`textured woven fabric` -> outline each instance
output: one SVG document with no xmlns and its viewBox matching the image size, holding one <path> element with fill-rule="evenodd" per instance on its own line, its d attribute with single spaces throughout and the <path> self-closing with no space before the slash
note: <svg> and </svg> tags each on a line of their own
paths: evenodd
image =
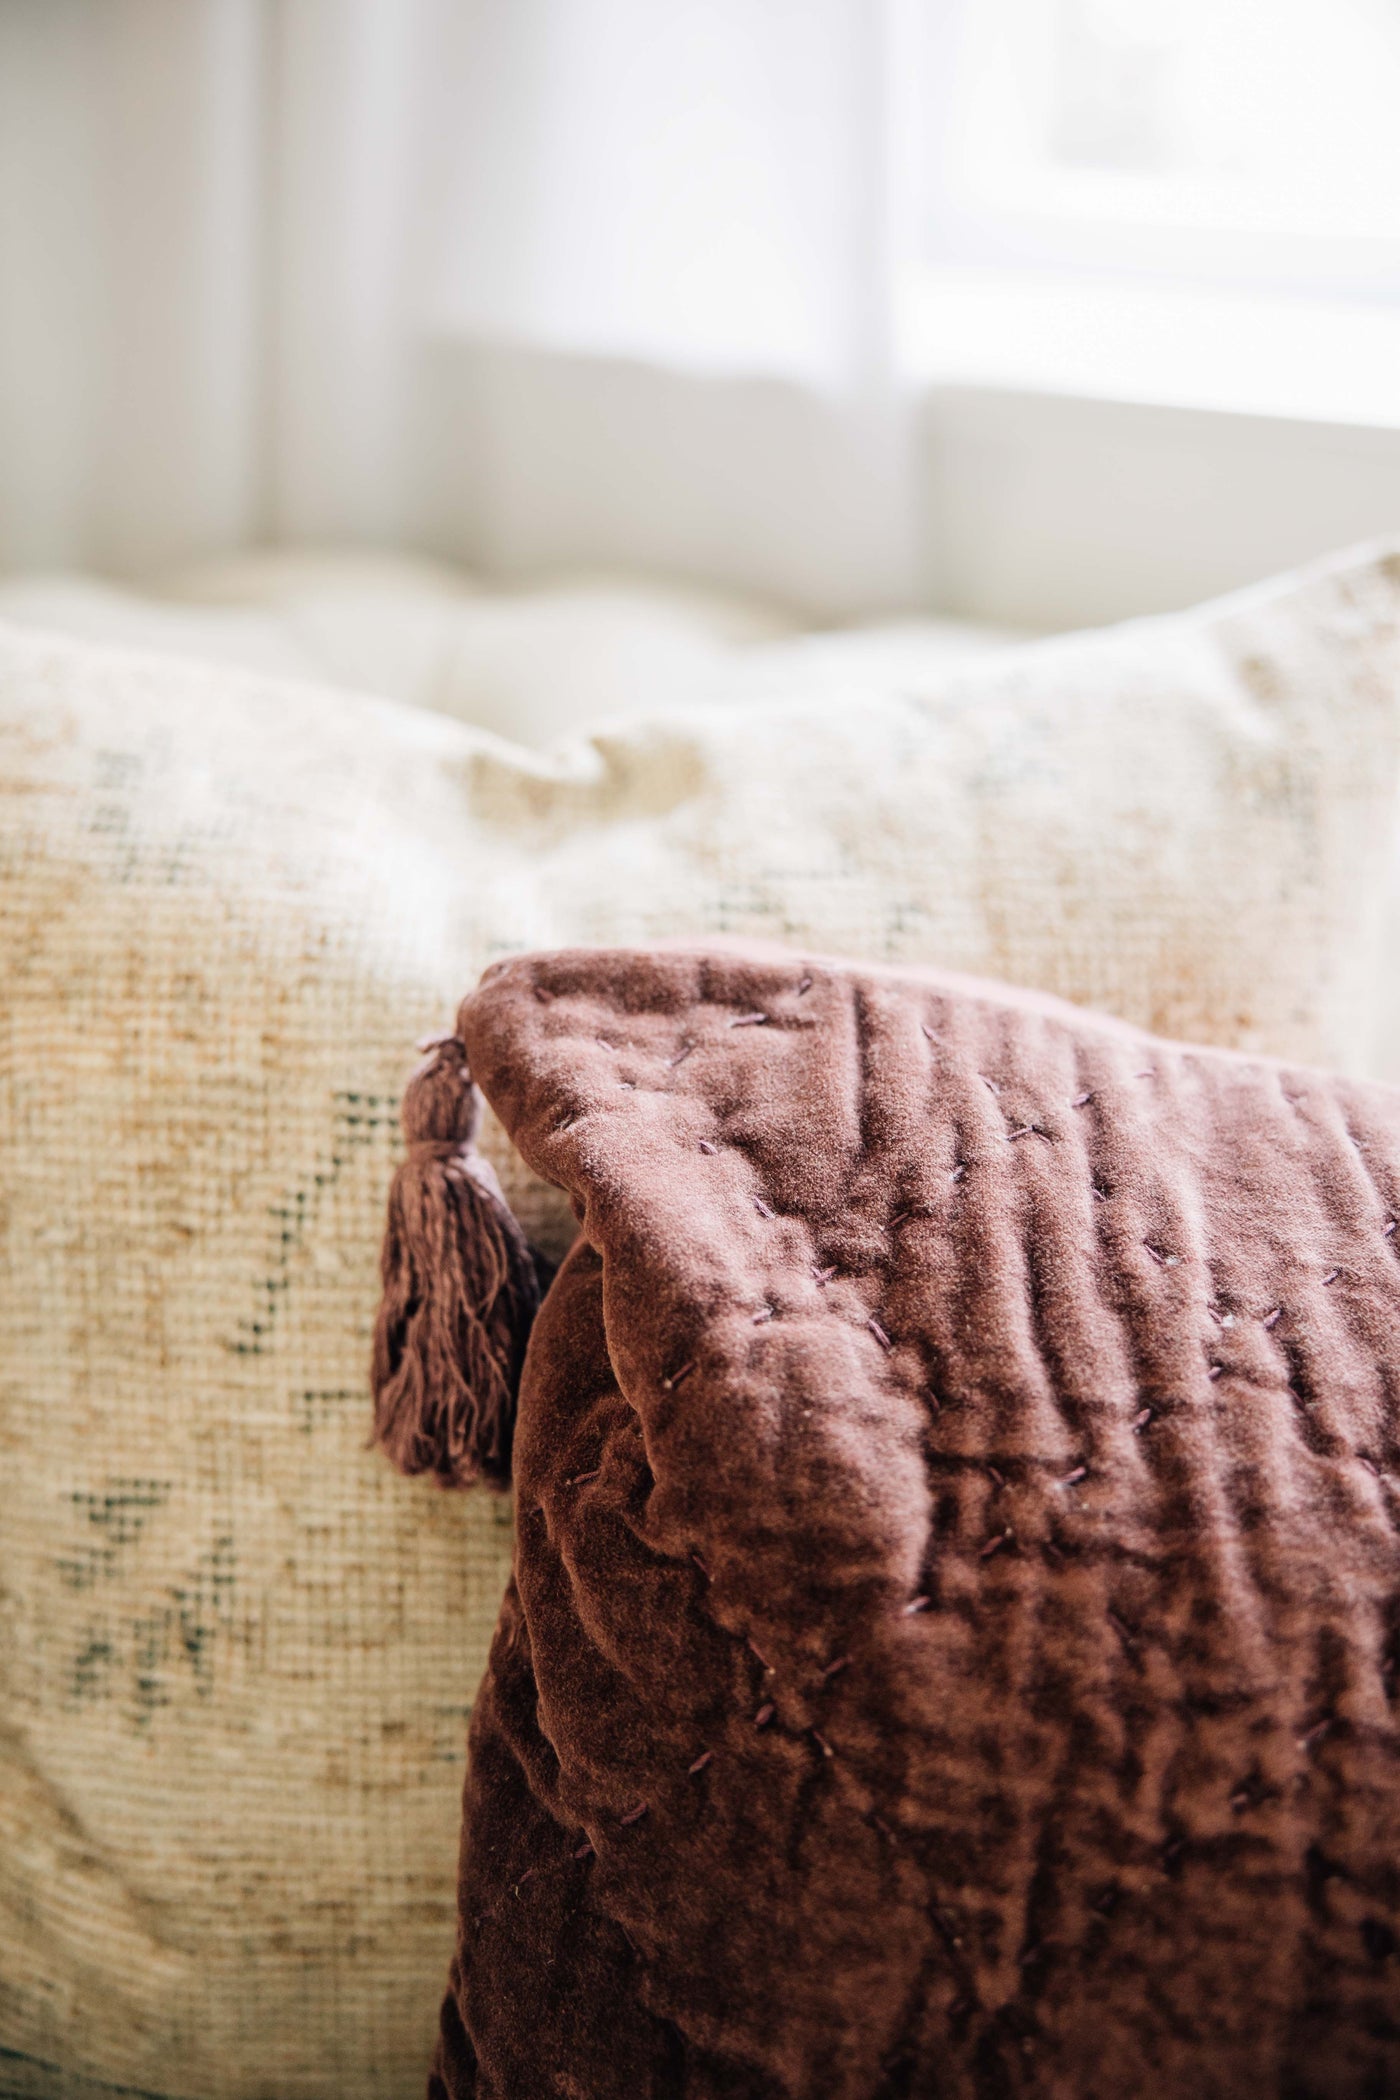
<svg viewBox="0 0 1400 2100">
<path fill-rule="evenodd" d="M 197 2100 L 415 2094 L 451 1940 L 465 1727 L 511 1558 L 508 1505 L 399 1481 L 365 1448 L 378 1245 L 412 1046 L 491 959 L 517 949 L 731 930 L 881 958 L 928 959 L 1042 985 L 1176 1033 L 1344 1062 L 1357 1058 L 1376 963 L 1366 920 L 1390 826 L 1396 760 L 1398 563 L 1372 555 L 1176 620 L 1038 649 L 920 695 L 855 689 L 813 702 L 637 724 L 535 758 L 447 719 L 362 698 L 0 632 L 0 1196 L 4 1228 L 0 1346 L 0 2088 L 76 2093 L 79 2077 Z M 573 1232 L 566 1204 L 522 1169 L 496 1127 L 484 1139 L 526 1229 L 558 1254 Z"/>
<path fill-rule="evenodd" d="M 516 1567 L 472 1729 L 456 1960 L 434 2090 L 441 2100 L 895 2100 L 895 2095 L 1358 2099 L 1400 2091 L 1400 1092 L 1160 1042 L 1072 1009 L 942 977 L 844 971 L 807 958 L 610 952 L 523 958 L 490 971 L 458 1022 L 472 1070 L 529 1162 L 570 1192 L 583 1230 L 535 1321 L 519 1398 Z"/>
</svg>

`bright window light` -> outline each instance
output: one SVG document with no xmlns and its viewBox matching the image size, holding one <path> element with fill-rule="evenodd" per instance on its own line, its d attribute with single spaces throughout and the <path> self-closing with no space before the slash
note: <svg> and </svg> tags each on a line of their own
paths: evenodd
<svg viewBox="0 0 1400 2100">
<path fill-rule="evenodd" d="M 945 178 L 955 201 L 1047 221 L 1061 218 L 1342 240 L 1400 238 L 1400 3 L 1387 0 L 974 0 L 958 21 Z"/>
<path fill-rule="evenodd" d="M 1400 421 L 1400 0 L 926 0 L 929 56 L 923 130 L 925 280 L 916 306 L 918 355 L 948 376 L 1009 380 L 1330 419 Z"/>
</svg>

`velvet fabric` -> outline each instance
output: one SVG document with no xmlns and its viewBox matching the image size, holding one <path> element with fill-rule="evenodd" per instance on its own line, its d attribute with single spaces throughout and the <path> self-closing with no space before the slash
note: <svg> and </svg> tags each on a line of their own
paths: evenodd
<svg viewBox="0 0 1400 2100">
<path fill-rule="evenodd" d="M 472 1724 L 455 1957 L 431 2091 L 454 2100 L 947 2100 L 1375 2096 L 1400 2092 L 1400 1766 L 1397 1762 L 1400 1097 L 1380 1087 L 1162 1041 L 1053 1001 L 932 974 L 863 969 L 778 953 L 572 951 L 497 964 L 460 1011 L 470 1068 L 531 1168 L 570 1192 L 582 1230 L 541 1308 L 526 1354 L 515 1439 L 516 1566 Z"/>
</svg>

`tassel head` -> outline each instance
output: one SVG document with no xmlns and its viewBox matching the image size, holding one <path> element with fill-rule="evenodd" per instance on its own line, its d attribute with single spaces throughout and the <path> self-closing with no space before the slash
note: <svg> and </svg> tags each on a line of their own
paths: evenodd
<svg viewBox="0 0 1400 2100">
<path fill-rule="evenodd" d="M 456 1036 L 440 1036 L 420 1046 L 428 1052 L 407 1083 L 400 1112 L 404 1138 L 410 1148 L 421 1144 L 460 1147 L 474 1144 L 481 1118 L 481 1098 L 471 1078 L 464 1045 Z"/>
</svg>

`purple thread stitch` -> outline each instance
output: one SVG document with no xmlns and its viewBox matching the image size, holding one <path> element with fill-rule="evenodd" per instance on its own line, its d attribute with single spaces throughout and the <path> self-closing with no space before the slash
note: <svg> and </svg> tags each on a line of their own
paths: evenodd
<svg viewBox="0 0 1400 2100">
<path fill-rule="evenodd" d="M 763 1728 L 771 1722 L 775 1712 L 774 1702 L 766 1701 L 760 1707 L 754 1717 L 754 1724 L 756 1728 Z"/>
<path fill-rule="evenodd" d="M 710 1580 L 710 1572 L 707 1565 L 698 1552 L 691 1550 L 690 1559 L 706 1580 Z"/>
<path fill-rule="evenodd" d="M 602 1467 L 591 1470 L 569 1478 L 565 1484 L 572 1485 L 581 1485 L 596 1479 L 601 1475 Z"/>
<path fill-rule="evenodd" d="M 771 1306 L 764 1306 L 752 1316 L 752 1324 L 763 1324 L 775 1318 L 775 1309 Z"/>
<path fill-rule="evenodd" d="M 684 1062 L 692 1053 L 695 1047 L 693 1043 L 687 1042 L 676 1055 L 666 1061 L 669 1069 L 674 1069 Z"/>
<path fill-rule="evenodd" d="M 1149 1405 L 1140 1410 L 1133 1420 L 1131 1426 L 1135 1433 L 1139 1432 L 1151 1423 L 1154 1418 L 1154 1410 Z"/>
<path fill-rule="evenodd" d="M 928 1041 L 936 1044 L 941 1042 L 941 1038 L 926 1022 L 921 1025 L 921 1031 Z"/>
<path fill-rule="evenodd" d="M 1209 1380 L 1213 1382 L 1217 1380 L 1223 1375 L 1225 1367 L 1221 1364 L 1215 1363 L 1209 1366 L 1207 1374 Z"/>
<path fill-rule="evenodd" d="M 1322 1277 L 1322 1283 L 1324 1287 L 1330 1285 L 1338 1279 L 1342 1273 L 1339 1267 L 1335 1267 Z"/>
<path fill-rule="evenodd" d="M 1080 1108 L 1093 1100 L 1094 1096 L 1093 1090 L 1086 1090 L 1074 1098 L 1069 1105 L 1073 1108 Z"/>
<path fill-rule="evenodd" d="M 668 1377 L 662 1379 L 661 1384 L 664 1391 L 670 1392 L 676 1390 L 696 1367 L 695 1360 L 690 1360 Z"/>
<path fill-rule="evenodd" d="M 618 1819 L 621 1827 L 626 1827 L 636 1823 L 648 1813 L 648 1805 L 644 1800 Z"/>
<path fill-rule="evenodd" d="M 966 1165 L 963 1163 L 958 1163 L 951 1172 L 950 1179 L 955 1184 L 961 1181 L 964 1177 L 966 1173 Z"/>
<path fill-rule="evenodd" d="M 776 1215 L 762 1198 L 755 1194 L 753 1201 L 757 1212 L 766 1219 L 771 1219 Z"/>
<path fill-rule="evenodd" d="M 847 1654 L 836 1659 L 823 1668 L 820 1674 L 822 1681 L 828 1681 L 852 1664 L 851 1655 Z"/>
<path fill-rule="evenodd" d="M 1267 1315 L 1263 1316 L 1262 1325 L 1267 1330 L 1271 1330 L 1277 1323 L 1281 1317 L 1283 1308 L 1277 1305 Z"/>
<path fill-rule="evenodd" d="M 727 1025 L 731 1028 L 765 1024 L 770 1019 L 766 1012 L 756 1010 L 737 1017 L 732 1017 Z"/>
<path fill-rule="evenodd" d="M 813 1274 L 816 1284 L 819 1288 L 823 1287 L 838 1274 L 837 1267 L 833 1265 L 826 1268 L 814 1270 Z"/>
<path fill-rule="evenodd" d="M 751 1636 L 746 1636 L 745 1641 L 750 1651 L 761 1664 L 765 1670 L 771 1670 L 773 1666 L 754 1641 Z"/>
<path fill-rule="evenodd" d="M 1089 1469 L 1085 1464 L 1079 1464 L 1065 1477 L 1064 1485 L 1072 1486 L 1087 1477 Z"/>
<path fill-rule="evenodd" d="M 834 1758 L 835 1753 L 830 1743 L 819 1730 L 812 1728 L 809 1732 L 821 1752 L 822 1756 L 827 1759 Z"/>
<path fill-rule="evenodd" d="M 805 995 L 811 988 L 813 981 L 811 975 L 806 975 L 801 980 L 796 989 L 796 994 L 800 997 Z"/>
<path fill-rule="evenodd" d="M 877 1320 L 872 1316 L 867 1319 L 866 1325 L 882 1348 L 888 1352 L 894 1347 L 893 1343 L 890 1337 Z"/>
<path fill-rule="evenodd" d="M 698 1148 L 702 1154 L 712 1156 L 716 1155 L 718 1148 L 713 1144 L 703 1139 L 698 1142 Z"/>
<path fill-rule="evenodd" d="M 688 1768 L 688 1776 L 695 1776 L 704 1770 L 715 1754 L 709 1749 L 700 1754 Z"/>
<path fill-rule="evenodd" d="M 584 1843 L 575 1850 L 573 1856 L 575 1860 L 582 1860 L 595 1854 L 595 1848 L 591 1841 L 585 1839 Z"/>
<path fill-rule="evenodd" d="M 902 1608 L 901 1616 L 911 1616 L 923 1613 L 929 1609 L 931 1601 L 927 1595 L 918 1595 Z"/>
<path fill-rule="evenodd" d="M 979 1558 L 983 1560 L 987 1560 L 1013 1540 L 1013 1532 L 1011 1527 L 1007 1527 L 1002 1533 L 987 1541 L 985 1545 L 980 1549 Z"/>
</svg>

